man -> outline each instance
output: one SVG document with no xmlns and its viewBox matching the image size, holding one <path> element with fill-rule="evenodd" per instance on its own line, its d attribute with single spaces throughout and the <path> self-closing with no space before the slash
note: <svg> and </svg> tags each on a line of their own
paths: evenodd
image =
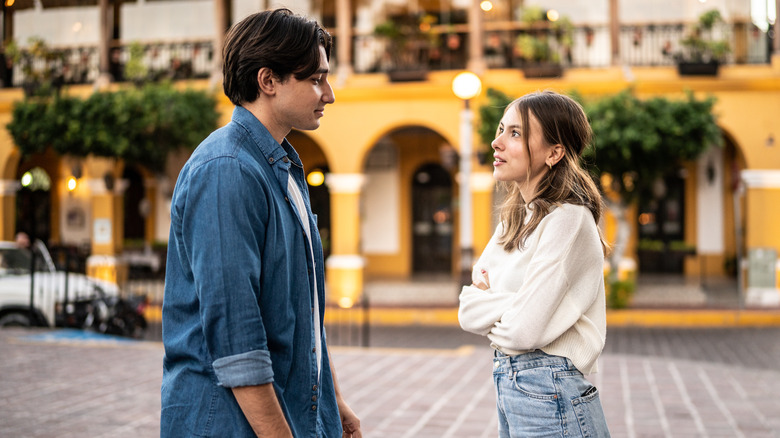
<svg viewBox="0 0 780 438">
<path fill-rule="evenodd" d="M 326 345 L 322 323 L 324 311 L 324 280 L 322 246 L 310 207 L 302 164 L 297 153 L 285 138 L 292 128 L 311 130 L 318 128 L 325 106 L 336 101 L 328 80 L 331 37 L 316 23 L 281 9 L 253 14 L 229 30 L 224 47 L 223 88 L 235 107 L 231 122 L 204 140 L 181 170 L 171 204 L 171 225 L 163 309 L 163 340 L 165 351 L 162 390 L 161 437 L 243 437 L 247 436 L 300 437 L 342 437 L 361 437 L 359 420 L 341 396 Z"/>
</svg>

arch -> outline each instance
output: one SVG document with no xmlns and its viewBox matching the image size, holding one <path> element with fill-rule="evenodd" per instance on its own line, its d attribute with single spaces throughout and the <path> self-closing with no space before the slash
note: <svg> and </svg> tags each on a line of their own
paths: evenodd
<svg viewBox="0 0 780 438">
<path fill-rule="evenodd" d="M 25 232 L 32 241 L 38 239 L 48 244 L 52 234 L 52 198 L 54 182 L 49 173 L 42 166 L 26 166 L 19 169 L 19 178 L 21 186 L 16 198 L 16 220 L 15 233 Z"/>
<path fill-rule="evenodd" d="M 367 180 L 361 194 L 361 251 L 367 260 L 366 275 L 373 276 L 409 277 L 416 272 L 413 265 L 414 234 L 413 229 L 413 177 L 420 167 L 427 164 L 438 166 L 452 178 L 457 166 L 457 161 L 452 159 L 454 151 L 444 136 L 424 126 L 415 124 L 396 127 L 377 139 L 365 156 L 362 168 Z"/>
<path fill-rule="evenodd" d="M 423 120 L 398 120 L 376 128 L 374 136 L 370 137 L 370 141 L 365 149 L 360 150 L 362 155 L 359 162 L 362 163 L 361 169 L 365 167 L 366 160 L 373 147 L 377 144 L 384 138 L 404 129 L 417 128 L 430 131 L 443 138 L 445 143 L 456 149 L 458 142 L 456 138 L 451 136 L 449 132 L 441 127 L 429 121 Z"/>
</svg>

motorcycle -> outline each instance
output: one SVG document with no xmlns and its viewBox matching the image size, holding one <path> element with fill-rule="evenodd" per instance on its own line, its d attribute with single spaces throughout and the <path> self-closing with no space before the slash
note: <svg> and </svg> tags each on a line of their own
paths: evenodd
<svg viewBox="0 0 780 438">
<path fill-rule="evenodd" d="M 96 296 L 92 299 L 73 303 L 73 319 L 72 324 L 81 328 L 93 330 L 99 333 L 127 337 L 137 339 L 143 339 L 147 327 L 147 322 L 144 316 L 144 310 L 149 304 L 147 295 L 133 295 L 126 297 L 121 297 L 107 294 L 99 287 L 95 287 Z"/>
</svg>

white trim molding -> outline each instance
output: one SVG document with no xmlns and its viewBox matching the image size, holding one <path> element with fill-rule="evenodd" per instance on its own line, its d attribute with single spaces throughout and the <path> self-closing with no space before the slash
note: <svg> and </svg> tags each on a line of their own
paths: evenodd
<svg viewBox="0 0 780 438">
<path fill-rule="evenodd" d="M 492 173 L 486 172 L 473 172 L 470 176 L 470 184 L 472 191 L 477 192 L 492 192 L 494 188 L 495 184 L 495 180 Z"/>
<path fill-rule="evenodd" d="M 741 177 L 748 188 L 780 189 L 780 170 L 764 170 L 746 169 L 741 171 Z"/>
<path fill-rule="evenodd" d="M 343 269 L 347 270 L 352 269 L 361 269 L 365 267 L 365 260 L 362 256 L 358 255 L 330 255 L 326 261 L 326 267 L 330 269 Z"/>
<path fill-rule="evenodd" d="M 359 194 L 365 182 L 366 178 L 365 174 L 357 173 L 327 173 L 325 182 L 331 193 L 355 194 Z"/>
</svg>

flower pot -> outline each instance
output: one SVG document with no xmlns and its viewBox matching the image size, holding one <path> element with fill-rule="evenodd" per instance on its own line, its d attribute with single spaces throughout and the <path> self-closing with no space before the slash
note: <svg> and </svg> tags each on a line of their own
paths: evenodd
<svg viewBox="0 0 780 438">
<path fill-rule="evenodd" d="M 391 82 L 405 82 L 424 81 L 427 79 L 428 69 L 409 69 L 391 70 L 387 72 L 389 78 Z"/>
<path fill-rule="evenodd" d="M 719 67 L 719 62 L 715 61 L 711 61 L 709 62 L 680 62 L 677 64 L 679 76 L 717 76 Z"/>
</svg>

